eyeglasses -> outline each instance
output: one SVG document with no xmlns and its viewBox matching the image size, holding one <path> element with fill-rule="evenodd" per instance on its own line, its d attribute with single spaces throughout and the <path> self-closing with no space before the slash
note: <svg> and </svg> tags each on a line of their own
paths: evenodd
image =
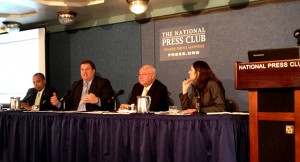
<svg viewBox="0 0 300 162">
<path fill-rule="evenodd" d="M 138 74 L 138 76 L 145 76 L 150 74 L 154 74 L 152 73 L 144 73 L 142 74 Z"/>
</svg>

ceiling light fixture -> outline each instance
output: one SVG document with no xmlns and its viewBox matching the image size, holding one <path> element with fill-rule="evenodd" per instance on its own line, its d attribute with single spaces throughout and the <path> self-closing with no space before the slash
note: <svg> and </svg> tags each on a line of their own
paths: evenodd
<svg viewBox="0 0 300 162">
<path fill-rule="evenodd" d="M 129 5 L 129 9 L 132 10 L 130 11 L 136 14 L 140 14 L 146 11 L 148 6 L 147 5 L 149 1 L 150 0 L 126 0 Z"/>
<path fill-rule="evenodd" d="M 1 22 L 3 23 L 5 27 L 5 31 L 9 33 L 13 33 L 21 31 L 20 30 L 21 23 L 12 21 L 3 21 L 5 22 Z"/>
<path fill-rule="evenodd" d="M 77 14 L 77 13 L 72 11 L 66 10 L 61 10 L 63 11 L 59 11 L 57 12 L 58 16 L 58 19 L 61 24 L 66 25 L 70 25 L 74 23 L 75 22 L 75 18 Z"/>
</svg>

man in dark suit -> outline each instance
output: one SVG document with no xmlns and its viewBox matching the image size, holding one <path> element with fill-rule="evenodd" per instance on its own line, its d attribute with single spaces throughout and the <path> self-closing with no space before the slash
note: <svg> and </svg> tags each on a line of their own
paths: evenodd
<svg viewBox="0 0 300 162">
<path fill-rule="evenodd" d="M 65 104 L 66 110 L 89 111 L 97 111 L 95 110 L 108 111 L 113 110 L 113 103 L 111 100 L 114 94 L 110 81 L 104 78 L 99 77 L 95 76 L 96 70 L 95 64 L 90 60 L 84 60 L 80 63 L 80 67 L 81 75 L 82 79 L 74 82 L 72 85 L 71 92 L 69 96 L 65 98 Z M 59 107 L 62 105 L 57 96 L 55 92 L 52 98 L 51 96 L 51 102 L 53 106 Z"/>
<path fill-rule="evenodd" d="M 34 88 L 31 88 L 28 90 L 26 95 L 21 102 L 21 107 L 26 109 L 27 110 L 38 110 L 38 109 L 42 111 L 49 110 L 57 110 L 57 107 L 53 106 L 50 102 L 50 98 L 55 91 L 56 93 L 56 89 L 47 85 L 46 82 L 46 80 L 44 74 L 40 73 L 37 73 L 33 75 L 33 79 Z"/>
<path fill-rule="evenodd" d="M 129 105 L 129 104 L 133 104 L 137 105 L 137 96 L 146 95 L 151 97 L 151 100 L 150 111 L 168 111 L 169 102 L 168 91 L 166 86 L 158 80 L 156 78 L 156 70 L 153 66 L 149 65 L 145 65 L 140 68 L 138 76 L 139 83 L 136 83 L 133 88 L 131 94 L 128 104 L 122 104 L 119 109 L 128 109 Z"/>
</svg>

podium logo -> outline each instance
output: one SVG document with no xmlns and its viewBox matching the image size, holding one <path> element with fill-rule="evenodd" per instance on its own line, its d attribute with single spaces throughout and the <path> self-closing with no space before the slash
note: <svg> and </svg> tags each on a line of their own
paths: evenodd
<svg viewBox="0 0 300 162">
<path fill-rule="evenodd" d="M 286 134 L 294 134 L 294 126 L 292 125 L 286 125 Z"/>
</svg>

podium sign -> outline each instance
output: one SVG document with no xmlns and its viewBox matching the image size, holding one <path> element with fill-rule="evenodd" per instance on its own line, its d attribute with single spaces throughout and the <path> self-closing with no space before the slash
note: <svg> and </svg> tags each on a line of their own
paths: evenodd
<svg viewBox="0 0 300 162">
<path fill-rule="evenodd" d="M 290 60 L 282 60 L 246 63 L 237 62 L 234 64 L 235 82 L 235 88 L 239 90 L 248 90 L 249 107 L 250 159 L 251 162 L 263 162 L 268 161 L 277 162 L 285 161 L 300 162 L 300 81 L 300 59 L 292 59 Z"/>
<path fill-rule="evenodd" d="M 269 61 L 263 62 L 241 63 L 239 62 L 235 63 L 235 89 L 247 89 L 268 88 L 272 88 L 295 87 L 300 87 L 300 59 L 295 59 L 293 60 L 285 60 Z"/>
</svg>

